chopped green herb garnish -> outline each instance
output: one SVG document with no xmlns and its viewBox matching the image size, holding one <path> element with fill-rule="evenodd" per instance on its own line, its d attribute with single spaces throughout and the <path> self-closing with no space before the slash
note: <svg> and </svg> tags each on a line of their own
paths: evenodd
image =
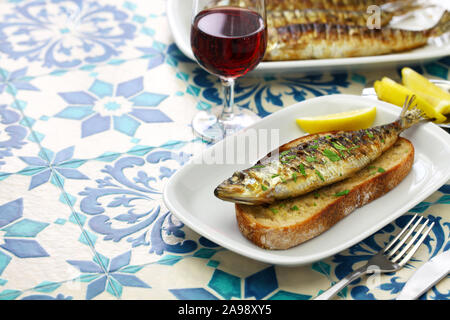
<svg viewBox="0 0 450 320">
<path fill-rule="evenodd" d="M 310 145 L 309 147 L 313 149 L 318 149 L 318 145 Z"/>
<path fill-rule="evenodd" d="M 335 195 L 334 193 L 334 196 L 343 196 L 348 194 L 349 192 L 349 190 L 344 190 L 339 192 L 338 191 Z"/>
<path fill-rule="evenodd" d="M 321 173 L 317 170 L 315 170 L 315 172 L 322 181 L 326 181 L 325 180 Z"/>
<path fill-rule="evenodd" d="M 336 153 L 328 149 L 325 149 L 323 152 L 324 155 L 333 162 L 335 162 L 341 160 L 341 157 Z"/>
<path fill-rule="evenodd" d="M 371 169 L 377 168 L 373 165 L 370 165 L 366 168 Z"/>
<path fill-rule="evenodd" d="M 274 208 L 270 208 L 270 209 L 274 214 L 278 213 L 278 210 Z"/>
<path fill-rule="evenodd" d="M 262 165 L 256 165 L 251 168 L 251 169 L 258 168 L 263 168 L 266 166 Z"/>
<path fill-rule="evenodd" d="M 386 172 L 385 171 L 383 168 L 379 167 L 378 170 L 379 174 L 380 173 Z"/>
<path fill-rule="evenodd" d="M 333 147 L 337 149 L 337 150 L 346 151 L 348 150 L 348 148 L 342 145 L 335 142 L 332 142 Z"/>
<path fill-rule="evenodd" d="M 325 138 L 329 140 L 332 138 L 330 135 L 327 135 Z"/>
<path fill-rule="evenodd" d="M 283 159 L 287 160 L 291 160 L 297 157 L 294 155 L 290 155 L 292 156 L 288 156 Z"/>
<path fill-rule="evenodd" d="M 272 179 L 278 177 L 279 175 L 280 174 L 275 174 L 271 176 Z"/>
<path fill-rule="evenodd" d="M 285 205 L 287 204 L 283 203 L 279 205 L 279 208 L 284 208 L 287 206 Z"/>
<path fill-rule="evenodd" d="M 369 138 L 372 139 L 374 138 L 373 134 L 366 129 L 365 131 Z"/>
<path fill-rule="evenodd" d="M 292 173 L 292 178 L 294 181 L 295 183 L 297 179 L 297 175 L 294 171 L 294 173 Z"/>
<path fill-rule="evenodd" d="M 306 177 L 307 176 L 306 173 L 304 165 L 301 163 L 298 165 L 298 167 L 302 175 Z"/>
<path fill-rule="evenodd" d="M 288 151 L 284 151 L 280 153 L 280 157 L 282 157 L 290 153 L 290 150 L 286 150 Z"/>
<path fill-rule="evenodd" d="M 317 199 L 321 196 L 320 195 L 317 191 L 315 192 L 314 193 L 314 198 Z"/>
<path fill-rule="evenodd" d="M 263 191 L 269 190 L 268 189 L 265 185 L 261 184 L 261 187 Z"/>
<path fill-rule="evenodd" d="M 280 178 L 282 182 L 282 183 L 286 183 L 286 180 L 282 177 L 280 177 Z"/>
<path fill-rule="evenodd" d="M 383 143 L 386 141 L 382 138 L 381 141 Z"/>
<path fill-rule="evenodd" d="M 299 210 L 299 209 L 295 204 L 292 208 L 291 206 L 291 210 L 295 211 Z"/>
<path fill-rule="evenodd" d="M 317 161 L 316 157 L 312 156 L 306 156 L 306 160 L 309 162 L 316 162 Z"/>
<path fill-rule="evenodd" d="M 314 202 L 313 205 L 316 206 L 317 206 L 316 202 Z"/>
</svg>

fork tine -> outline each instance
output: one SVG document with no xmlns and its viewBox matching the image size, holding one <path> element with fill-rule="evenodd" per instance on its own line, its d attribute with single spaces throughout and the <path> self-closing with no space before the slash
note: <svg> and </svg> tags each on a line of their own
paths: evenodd
<svg viewBox="0 0 450 320">
<path fill-rule="evenodd" d="M 429 221 L 429 220 L 426 219 L 424 223 L 422 225 L 417 231 L 416 233 L 412 238 L 412 239 L 407 242 L 400 252 L 395 254 L 395 256 L 391 261 L 395 263 L 396 262 L 400 259 L 415 242 L 415 240 L 419 237 L 423 230 L 426 226 Z"/>
<path fill-rule="evenodd" d="M 428 229 L 422 234 L 422 236 L 411 250 L 399 263 L 400 266 L 403 266 L 414 254 L 418 249 L 432 229 L 434 225 L 434 222 L 432 222 Z"/>
<path fill-rule="evenodd" d="M 417 218 L 418 214 L 415 214 L 413 217 L 395 238 L 385 247 L 383 251 L 385 252 L 394 244 L 395 244 L 398 239 L 406 232 L 408 228 L 416 218 Z"/>
<path fill-rule="evenodd" d="M 422 216 L 419 216 L 419 218 L 409 230 L 406 234 L 398 243 L 388 254 L 388 257 L 391 257 L 394 253 L 398 251 L 400 247 L 401 247 L 414 231 L 418 225 L 419 225 L 423 218 Z M 406 229 L 405 227 L 404 230 Z"/>
</svg>

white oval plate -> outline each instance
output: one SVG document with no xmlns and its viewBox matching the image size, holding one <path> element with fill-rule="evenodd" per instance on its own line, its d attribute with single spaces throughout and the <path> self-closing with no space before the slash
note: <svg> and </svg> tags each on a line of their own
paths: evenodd
<svg viewBox="0 0 450 320">
<path fill-rule="evenodd" d="M 221 150 L 232 140 L 253 131 L 247 130 L 217 143 L 192 159 L 171 177 L 165 188 L 163 198 L 168 209 L 187 226 L 210 240 L 230 250 L 255 260 L 278 265 L 297 265 L 308 264 L 335 254 L 361 241 L 408 211 L 435 191 L 450 179 L 448 160 L 450 156 L 450 135 L 434 124 L 426 123 L 409 129 L 401 135 L 413 142 L 415 149 L 415 161 L 411 172 L 398 186 L 385 195 L 355 211 L 318 237 L 290 249 L 272 251 L 259 248 L 243 236 L 239 231 L 235 217 L 234 204 L 217 199 L 213 193 L 215 187 L 235 171 L 245 169 L 250 164 L 197 164 L 201 158 L 208 159 Z M 330 95 L 307 100 L 285 108 L 255 123 L 248 129 L 279 129 L 280 145 L 305 134 L 295 123 L 294 119 L 298 117 L 333 113 L 376 106 L 377 114 L 374 125 L 384 124 L 395 120 L 401 109 L 387 103 L 359 96 L 347 95 Z"/>
<path fill-rule="evenodd" d="M 413 62 L 424 62 L 437 59 L 450 54 L 450 34 L 439 38 L 438 40 L 431 42 L 425 47 L 403 53 L 392 54 L 376 56 L 334 59 L 306 60 L 287 61 L 261 62 L 251 74 L 261 73 L 296 72 L 313 72 L 333 71 L 350 70 L 360 68 L 369 69 L 402 65 Z M 190 26 L 192 10 L 192 0 L 168 0 L 167 5 L 167 14 L 170 28 L 174 38 L 175 42 L 181 51 L 190 59 L 195 60 L 190 46 Z M 437 21 L 443 9 L 435 8 L 433 12 L 415 16 L 414 19 L 400 22 L 393 26 L 400 28 L 405 28 L 410 29 L 415 26 L 419 25 L 424 28 L 431 26 Z"/>
</svg>

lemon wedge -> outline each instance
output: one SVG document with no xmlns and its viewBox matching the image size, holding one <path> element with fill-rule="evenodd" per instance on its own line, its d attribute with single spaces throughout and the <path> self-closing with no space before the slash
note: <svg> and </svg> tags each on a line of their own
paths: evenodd
<svg viewBox="0 0 450 320">
<path fill-rule="evenodd" d="M 296 119 L 297 124 L 305 131 L 309 133 L 314 133 L 338 130 L 358 130 L 368 128 L 372 125 L 376 115 L 376 106 L 371 108 L 359 109 L 346 112 L 310 117 L 305 117 Z"/>
<path fill-rule="evenodd" d="M 416 95 L 416 99 L 414 103 L 420 109 L 425 113 L 428 117 L 436 119 L 435 123 L 441 123 L 445 121 L 446 117 L 439 112 L 427 101 L 421 96 L 416 94 L 415 92 L 389 78 L 385 77 L 380 81 L 376 81 L 374 85 L 375 90 L 379 99 L 401 107 L 402 107 L 407 96 Z"/>
<path fill-rule="evenodd" d="M 412 69 L 406 67 L 401 70 L 402 76 L 402 81 L 405 86 L 417 94 L 421 96 L 431 104 L 439 113 L 446 114 L 450 113 L 450 94 L 441 88 L 437 86 L 431 82 L 426 78 Z"/>
</svg>

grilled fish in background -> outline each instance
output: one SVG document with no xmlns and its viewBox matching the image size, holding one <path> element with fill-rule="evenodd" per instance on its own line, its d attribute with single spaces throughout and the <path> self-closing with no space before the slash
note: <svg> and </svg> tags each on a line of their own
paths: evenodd
<svg viewBox="0 0 450 320">
<path fill-rule="evenodd" d="M 364 26 L 356 26 L 337 24 L 320 23 L 302 24 L 293 24 L 276 28 L 268 28 L 268 48 L 265 55 L 264 60 L 269 61 L 336 58 L 379 55 L 406 51 L 426 45 L 429 38 L 440 36 L 450 30 L 450 13 L 446 11 L 441 18 L 437 25 L 430 29 L 419 31 L 404 30 L 385 27 L 374 30 Z"/>
<path fill-rule="evenodd" d="M 293 10 L 273 11 L 267 11 L 267 26 L 270 28 L 277 28 L 293 24 L 306 24 L 317 23 L 340 24 L 361 26 L 365 26 L 373 14 L 357 11 L 352 11 L 327 9 L 308 9 L 302 10 L 297 9 Z M 386 26 L 391 21 L 395 14 L 391 12 L 380 11 L 380 26 Z"/>
<path fill-rule="evenodd" d="M 382 9 L 388 8 L 392 6 L 394 8 L 399 8 L 409 3 L 413 2 L 413 0 L 266 0 L 266 10 L 271 11 L 293 10 L 298 9 L 302 10 L 307 9 L 332 9 L 337 10 L 360 11 L 366 12 L 368 7 L 372 5 L 376 5 L 382 7 Z M 240 0 L 237 2 L 248 1 L 252 2 L 250 0 Z"/>
<path fill-rule="evenodd" d="M 422 112 L 414 108 L 408 111 L 404 107 L 398 120 L 392 123 L 363 130 L 355 131 L 341 131 L 313 134 L 305 136 L 281 146 L 277 153 L 273 152 L 257 162 L 255 166 L 235 173 L 228 179 L 223 182 L 214 190 L 214 194 L 222 200 L 251 205 L 256 205 L 272 203 L 278 200 L 299 196 L 335 182 L 345 179 L 366 166 L 394 144 L 402 131 L 421 121 Z"/>
<path fill-rule="evenodd" d="M 366 12 L 369 6 L 375 5 L 380 7 L 384 11 L 400 13 L 404 13 L 414 7 L 421 6 L 424 2 L 420 0 L 266 0 L 266 11 L 273 11 L 298 10 L 316 9 L 331 10 L 361 11 Z M 231 0 L 224 2 L 224 5 L 248 7 L 257 3 L 253 0 Z M 212 1 L 212 5 L 220 5 L 222 1 L 220 0 Z"/>
</svg>

